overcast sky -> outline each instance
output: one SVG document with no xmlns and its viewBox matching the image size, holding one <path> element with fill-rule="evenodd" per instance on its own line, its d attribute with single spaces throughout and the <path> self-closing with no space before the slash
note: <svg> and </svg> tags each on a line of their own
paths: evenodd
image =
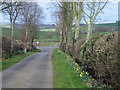
<svg viewBox="0 0 120 90">
<path fill-rule="evenodd" d="M 118 3 L 116 2 L 110 2 L 103 11 L 104 13 L 105 14 L 100 14 L 101 21 L 97 22 L 98 23 L 107 23 L 116 22 L 118 19 Z M 52 3 L 48 2 L 38 2 L 38 4 L 43 8 L 43 12 L 45 13 L 43 13 L 45 17 L 42 21 L 42 23 L 47 24 L 54 24 L 55 22 L 53 18 L 53 11 L 56 9 Z M 4 22 L 8 22 L 9 21 L 6 17 L 5 19 L 3 15 L 2 20 L 3 24 Z M 1 18 L 1 13 L 0 16 Z"/>
<path fill-rule="evenodd" d="M 104 13 L 105 14 L 101 14 L 99 15 L 101 19 L 98 23 L 107 23 L 116 22 L 118 19 L 118 3 L 116 2 L 111 2 L 107 4 L 106 9 L 105 7 L 103 11 Z M 44 22 L 45 23 L 49 24 L 50 23 L 54 23 L 53 16 L 53 14 L 52 10 L 56 8 L 49 2 L 44 2 L 40 3 L 39 1 L 39 5 L 43 8 L 45 17 Z M 48 9 L 49 8 L 51 9 Z"/>
</svg>

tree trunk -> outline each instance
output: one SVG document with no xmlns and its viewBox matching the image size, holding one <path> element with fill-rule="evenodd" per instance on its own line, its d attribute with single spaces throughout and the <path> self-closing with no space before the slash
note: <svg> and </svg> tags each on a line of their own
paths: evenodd
<svg viewBox="0 0 120 90">
<path fill-rule="evenodd" d="M 14 25 L 15 24 L 11 23 L 11 44 L 10 55 L 11 58 L 13 51 L 13 37 L 14 29 Z"/>
<path fill-rule="evenodd" d="M 33 50 L 34 46 L 33 45 L 34 39 L 32 37 L 31 42 L 31 50 Z"/>
<path fill-rule="evenodd" d="M 33 45 L 34 39 L 34 35 L 32 33 L 31 38 L 31 50 L 33 50 L 34 46 Z"/>
<path fill-rule="evenodd" d="M 65 25 L 63 23 L 62 32 L 62 38 L 60 46 L 61 50 L 63 50 L 63 46 L 65 39 Z"/>
<path fill-rule="evenodd" d="M 24 51 L 26 54 L 27 50 L 27 40 L 28 34 L 28 30 L 26 28 L 26 34 L 25 43 L 25 47 Z"/>
<path fill-rule="evenodd" d="M 92 36 L 92 24 L 88 24 L 88 32 L 87 33 L 86 42 L 88 42 Z"/>
<path fill-rule="evenodd" d="M 79 38 L 80 26 L 79 20 L 77 20 L 76 23 L 76 27 L 75 36 L 75 40 L 77 40 Z"/>
</svg>

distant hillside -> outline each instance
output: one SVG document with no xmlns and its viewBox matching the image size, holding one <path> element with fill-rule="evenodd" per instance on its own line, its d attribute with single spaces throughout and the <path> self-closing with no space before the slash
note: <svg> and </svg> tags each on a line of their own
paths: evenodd
<svg viewBox="0 0 120 90">
<path fill-rule="evenodd" d="M 98 31 L 98 33 L 101 32 L 109 32 L 118 31 L 118 23 L 106 23 L 104 24 L 97 24 L 93 25 L 93 32 L 97 33 Z"/>
<path fill-rule="evenodd" d="M 94 24 L 93 27 L 93 33 L 107 32 L 119 31 L 118 30 L 118 22 L 114 23 L 110 23 L 98 24 Z M 82 32 L 84 33 L 88 32 L 85 30 L 87 30 L 87 26 L 84 24 L 82 24 L 81 27 Z"/>
<path fill-rule="evenodd" d="M 53 23 L 52 25 L 46 24 L 41 24 L 40 27 L 40 29 L 55 29 L 55 25 Z"/>
<path fill-rule="evenodd" d="M 108 27 L 114 29 L 117 27 L 118 27 L 118 23 L 106 23 L 104 24 L 95 24 L 92 26 L 97 28 L 98 27 Z"/>
<path fill-rule="evenodd" d="M 55 29 L 55 25 L 53 24 L 40 24 L 39 27 L 41 29 Z M 15 24 L 15 28 L 20 29 L 22 28 L 22 24 Z M 10 28 L 10 25 L 8 24 L 4 25 L 1 26 L 4 28 Z"/>
<path fill-rule="evenodd" d="M 103 28 L 110 29 L 110 31 L 113 31 L 117 29 L 118 27 L 118 22 L 114 23 L 110 23 L 98 24 L 94 24 L 93 27 L 93 31 L 97 29 L 97 28 L 101 28 L 102 27 Z M 41 29 L 55 29 L 56 28 L 54 24 L 40 24 L 39 27 Z M 87 28 L 85 24 L 80 24 L 81 28 L 82 26 L 83 31 L 84 31 L 88 30 L 85 28 Z M 22 24 L 17 24 L 16 23 L 15 28 L 20 29 L 22 28 Z M 10 28 L 10 25 L 2 25 L 3 28 Z M 73 26 L 74 28 L 74 25 Z"/>
<path fill-rule="evenodd" d="M 93 27 L 93 33 L 109 32 L 118 31 L 118 22 L 116 23 L 112 23 L 98 24 L 94 24 Z M 48 25 L 44 24 L 41 24 L 40 28 L 42 32 L 43 31 L 49 31 L 49 33 L 51 29 L 52 32 L 48 35 L 47 36 L 55 35 L 55 36 L 57 35 L 51 33 L 57 32 L 55 29 L 55 25 L 54 24 L 52 25 L 46 24 Z M 15 26 L 14 35 L 17 40 L 19 38 L 21 33 L 21 29 L 22 25 L 20 24 L 16 24 Z M 2 28 L 2 36 L 9 36 L 10 35 L 10 31 L 11 31 L 10 29 L 10 25 L 3 25 Z M 87 33 L 87 26 L 85 24 L 81 24 L 81 30 L 80 28 L 81 31 L 82 36 L 83 35 Z M 38 36 L 41 36 L 38 38 L 42 38 L 42 34 L 39 33 L 41 33 L 39 29 L 38 32 Z M 43 37 L 45 35 L 44 33 Z M 47 32 L 46 33 L 47 35 Z"/>
</svg>

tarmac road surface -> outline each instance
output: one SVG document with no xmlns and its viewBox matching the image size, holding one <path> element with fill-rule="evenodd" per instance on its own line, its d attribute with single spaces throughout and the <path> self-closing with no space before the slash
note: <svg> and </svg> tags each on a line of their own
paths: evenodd
<svg viewBox="0 0 120 90">
<path fill-rule="evenodd" d="M 52 54 L 54 48 L 59 48 L 57 47 L 39 47 L 42 51 L 42 52 L 29 56 L 19 62 L 8 69 L 3 71 L 2 74 L 2 88 L 53 88 L 52 82 L 53 78 L 52 75 L 53 77 L 52 68 L 52 62 L 51 58 Z"/>
</svg>

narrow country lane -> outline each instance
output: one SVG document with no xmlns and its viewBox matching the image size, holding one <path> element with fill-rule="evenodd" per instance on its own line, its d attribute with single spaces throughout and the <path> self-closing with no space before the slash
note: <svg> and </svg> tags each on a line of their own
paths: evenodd
<svg viewBox="0 0 120 90">
<path fill-rule="evenodd" d="M 2 74 L 2 88 L 53 88 L 52 81 L 52 65 L 51 56 L 54 48 L 58 48 L 56 47 L 41 47 L 39 48 L 43 51 L 42 52 L 29 56 L 26 58 L 22 60 L 18 63 L 8 69 L 3 71 Z"/>
</svg>

